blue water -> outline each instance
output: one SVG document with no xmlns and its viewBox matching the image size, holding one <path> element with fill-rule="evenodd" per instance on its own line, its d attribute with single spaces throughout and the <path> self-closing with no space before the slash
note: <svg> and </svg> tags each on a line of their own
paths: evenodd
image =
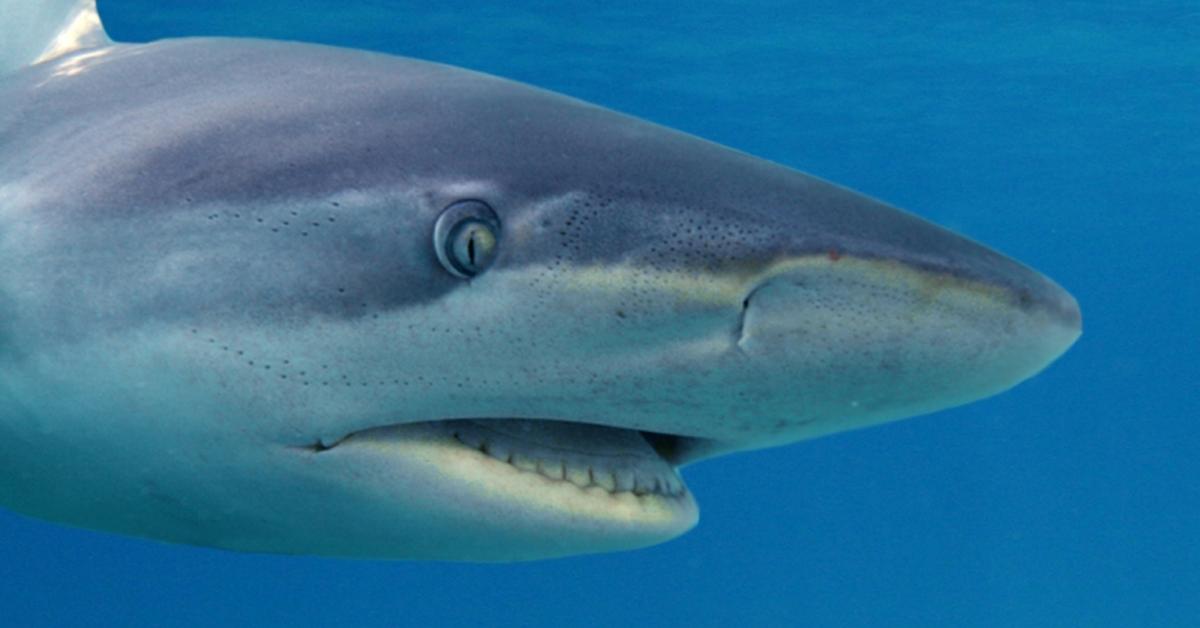
<svg viewBox="0 0 1200 628">
<path fill-rule="evenodd" d="M 809 171 L 896 203 L 995 246 L 1053 276 L 1076 295 L 1084 308 L 1085 335 L 1075 348 L 1040 376 L 999 397 L 931 416 L 773 450 L 719 459 L 686 470 L 703 512 L 700 527 L 673 543 L 629 553 L 512 565 L 359 562 L 249 555 L 161 544 L 60 527 L 0 511 L 0 622 L 4 625 L 270 625 L 771 626 L 1200 626 L 1200 253 L 1200 2 L 800 2 L 780 0 L 610 3 L 589 1 L 465 3 L 430 8 L 428 2 L 100 0 L 111 35 L 126 41 L 204 34 L 280 37 L 368 48 L 462 65 L 538 84 L 710 138 Z"/>
</svg>

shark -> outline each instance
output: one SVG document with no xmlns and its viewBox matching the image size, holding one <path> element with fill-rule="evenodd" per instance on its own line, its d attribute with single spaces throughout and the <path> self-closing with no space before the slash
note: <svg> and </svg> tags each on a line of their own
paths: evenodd
<svg viewBox="0 0 1200 628">
<path fill-rule="evenodd" d="M 184 38 L 129 45 L 109 40 L 93 0 L 0 0 L 0 506 L 44 520 L 164 541 L 242 551 L 382 559 L 518 561 L 641 548 L 677 537 L 698 523 L 698 507 L 679 470 L 722 455 L 778 446 L 957 406 L 999 393 L 1042 371 L 1081 336 L 1081 310 L 1069 292 L 1033 269 L 920 217 L 822 179 L 681 132 L 518 82 L 428 61 L 305 43 L 229 38 Z"/>
</svg>

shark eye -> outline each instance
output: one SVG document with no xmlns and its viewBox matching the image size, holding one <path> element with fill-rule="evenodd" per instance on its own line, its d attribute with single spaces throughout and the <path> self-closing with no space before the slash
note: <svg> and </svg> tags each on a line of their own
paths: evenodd
<svg viewBox="0 0 1200 628">
<path fill-rule="evenodd" d="M 463 200 L 451 204 L 444 209 L 436 221 L 433 234 L 435 251 L 440 262 L 451 274 L 463 278 L 470 278 L 484 271 L 494 260 L 499 245 L 500 221 L 494 210 L 484 202 L 476 200 Z"/>
</svg>

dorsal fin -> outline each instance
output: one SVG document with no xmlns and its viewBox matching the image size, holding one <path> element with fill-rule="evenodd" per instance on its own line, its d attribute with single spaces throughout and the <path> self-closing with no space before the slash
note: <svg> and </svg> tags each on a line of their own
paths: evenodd
<svg viewBox="0 0 1200 628">
<path fill-rule="evenodd" d="M 111 43 L 104 31 L 94 0 L 0 0 L 0 74 L 13 71 L 32 64 L 50 60 L 78 50 L 103 46 Z"/>
</svg>

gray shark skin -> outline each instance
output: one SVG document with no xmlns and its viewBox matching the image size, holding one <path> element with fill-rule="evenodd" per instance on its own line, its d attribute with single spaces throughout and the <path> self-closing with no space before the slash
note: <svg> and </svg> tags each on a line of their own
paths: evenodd
<svg viewBox="0 0 1200 628">
<path fill-rule="evenodd" d="M 813 177 L 694 137 L 529 86 L 437 63 L 307 44 L 227 39 L 179 39 L 134 46 L 106 42 L 96 20 L 77 41 L 15 65 L 0 86 L 0 504 L 44 519 L 158 539 L 241 550 L 381 558 L 520 560 L 640 547 L 673 538 L 696 524 L 697 507 L 676 468 L 718 454 L 777 445 L 943 409 L 998 393 L 1039 372 L 1074 343 L 1082 327 L 1075 299 L 1046 277 L 992 250 L 898 209 Z M 465 201 L 484 205 L 496 214 L 494 260 L 472 277 L 457 276 L 440 261 L 435 227 L 446 208 Z M 95 16 L 86 1 L 71 8 Z"/>
</svg>

